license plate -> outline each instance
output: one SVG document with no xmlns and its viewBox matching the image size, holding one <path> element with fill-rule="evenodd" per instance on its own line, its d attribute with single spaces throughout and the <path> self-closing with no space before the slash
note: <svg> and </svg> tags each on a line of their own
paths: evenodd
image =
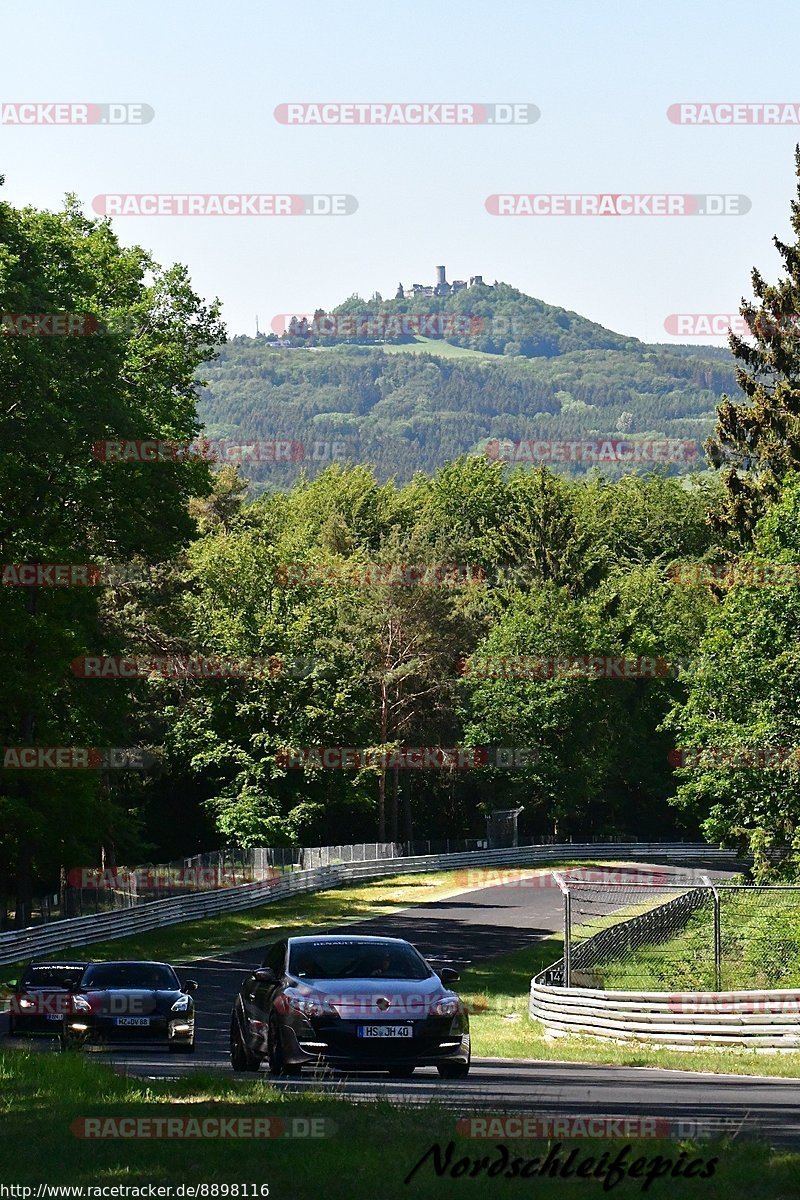
<svg viewBox="0 0 800 1200">
<path fill-rule="evenodd" d="M 117 1017 L 115 1020 L 115 1025 L 129 1027 L 133 1026 L 138 1027 L 144 1027 L 149 1026 L 151 1020 L 147 1017 Z"/>
<path fill-rule="evenodd" d="M 54 1021 L 58 1021 L 62 1020 L 62 1014 L 55 1013 L 57 1014 L 47 1014 L 47 1020 Z"/>
<path fill-rule="evenodd" d="M 358 1025 L 358 1037 L 394 1037 L 411 1038 L 413 1035 L 413 1027 L 410 1025 Z"/>
</svg>

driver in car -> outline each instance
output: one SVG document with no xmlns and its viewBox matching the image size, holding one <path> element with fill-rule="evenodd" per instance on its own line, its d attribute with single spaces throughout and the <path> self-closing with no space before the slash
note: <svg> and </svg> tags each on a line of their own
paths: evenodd
<svg viewBox="0 0 800 1200">
<path fill-rule="evenodd" d="M 391 961 L 390 954 L 388 949 L 382 949 L 376 957 L 374 967 L 369 974 L 372 977 L 388 976 L 391 966 Z"/>
</svg>

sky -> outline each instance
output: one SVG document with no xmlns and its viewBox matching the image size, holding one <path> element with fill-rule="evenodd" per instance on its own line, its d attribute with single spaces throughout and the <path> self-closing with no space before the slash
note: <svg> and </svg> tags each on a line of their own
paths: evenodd
<svg viewBox="0 0 800 1200">
<path fill-rule="evenodd" d="M 152 193 L 354 195 L 357 211 L 341 216 L 118 216 L 112 221 L 122 242 L 143 244 L 160 263 L 184 262 L 200 295 L 220 298 L 230 335 L 268 329 L 275 314 L 330 308 L 352 294 L 394 296 L 398 283 L 433 283 L 436 264 L 446 265 L 448 279 L 483 275 L 647 341 L 715 341 L 708 337 L 671 337 L 664 327 L 668 315 L 736 313 L 755 264 L 769 280 L 780 273 L 772 236 L 789 237 L 789 203 L 795 194 L 794 151 L 800 124 L 686 125 L 669 121 L 668 106 L 685 102 L 770 102 L 800 107 L 793 85 L 800 7 L 791 0 L 756 6 L 743 0 L 676 0 L 660 5 L 640 0 L 568 0 L 558 5 L 537 0 L 446 0 L 392 4 L 347 0 L 334 4 L 137 0 L 137 4 L 8 4 L 0 12 L 0 105 L 55 102 L 149 104 L 155 116 L 145 124 L 21 125 L 0 121 L 1 196 L 12 204 L 58 209 L 66 192 L 75 192 L 90 212 L 95 196 Z M 742 194 L 752 202 L 747 214 L 714 216 L 495 216 L 486 210 L 486 197 L 495 194 Z M 281 103 L 532 103 L 542 115 L 524 125 L 283 125 L 273 114 Z"/>
</svg>

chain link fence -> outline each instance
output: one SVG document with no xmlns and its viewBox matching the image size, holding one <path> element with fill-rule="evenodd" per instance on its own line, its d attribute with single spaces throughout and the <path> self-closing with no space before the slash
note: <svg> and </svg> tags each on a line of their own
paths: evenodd
<svg viewBox="0 0 800 1200">
<path fill-rule="evenodd" d="M 495 846 L 491 828 L 486 838 L 458 839 L 419 839 L 412 841 L 321 846 L 314 847 L 226 848 L 158 864 L 147 863 L 134 867 L 74 868 L 67 872 L 61 888 L 53 893 L 36 896 L 25 926 L 128 908 L 146 902 L 253 882 L 261 882 L 287 872 L 327 866 L 412 856 L 436 855 L 486 850 Z M 0 931 L 11 930 L 16 924 L 13 903 L 0 894 Z M 630 845 L 637 840 L 629 837 L 595 836 L 579 840 L 580 845 Z M 554 835 L 535 839 L 517 839 L 520 847 L 544 847 L 569 843 Z"/>
<path fill-rule="evenodd" d="M 150 901 L 269 880 L 289 872 L 325 866 L 395 858 L 407 855 L 447 854 L 485 849 L 489 843 L 484 839 L 428 839 L 402 843 L 366 843 L 317 847 L 227 848 L 158 864 L 146 863 L 135 867 L 113 866 L 70 869 L 59 891 L 35 897 L 27 926 L 128 908 Z M 15 924 L 13 905 L 7 902 L 4 911 L 0 906 L 0 931 L 11 929 Z"/>
<path fill-rule="evenodd" d="M 634 869 L 622 869 L 613 877 L 600 878 L 600 872 L 554 872 L 564 899 L 564 959 L 549 970 L 547 982 L 566 986 L 628 991 L 734 991 L 800 987 L 800 886 L 752 885 L 712 882 L 707 875 L 687 873 L 680 879 L 651 872 L 648 879 Z"/>
</svg>

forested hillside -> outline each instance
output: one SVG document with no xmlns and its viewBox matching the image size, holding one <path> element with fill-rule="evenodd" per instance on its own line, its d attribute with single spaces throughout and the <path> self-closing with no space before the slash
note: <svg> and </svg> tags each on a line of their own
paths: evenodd
<svg viewBox="0 0 800 1200">
<path fill-rule="evenodd" d="M 480 451 L 487 439 L 593 439 L 605 437 L 686 439 L 697 443 L 697 462 L 702 463 L 702 443 L 713 427 L 714 410 L 723 393 L 738 393 L 731 356 L 725 349 L 649 346 L 621 337 L 617 348 L 574 348 L 550 357 L 459 354 L 443 344 L 450 354 L 417 353 L 352 346 L 312 349 L 281 347 L 263 337 L 233 339 L 204 373 L 209 383 L 200 395 L 200 414 L 209 437 L 241 441 L 287 438 L 305 447 L 301 461 L 246 465 L 246 474 L 258 484 L 286 487 L 303 467 L 312 476 L 334 458 L 371 464 L 380 479 L 409 480 L 418 469 L 429 473 L 463 453 Z M 583 472 L 586 466 L 561 464 L 559 471 Z M 626 466 L 614 464 L 603 470 L 619 476 Z"/>
</svg>

